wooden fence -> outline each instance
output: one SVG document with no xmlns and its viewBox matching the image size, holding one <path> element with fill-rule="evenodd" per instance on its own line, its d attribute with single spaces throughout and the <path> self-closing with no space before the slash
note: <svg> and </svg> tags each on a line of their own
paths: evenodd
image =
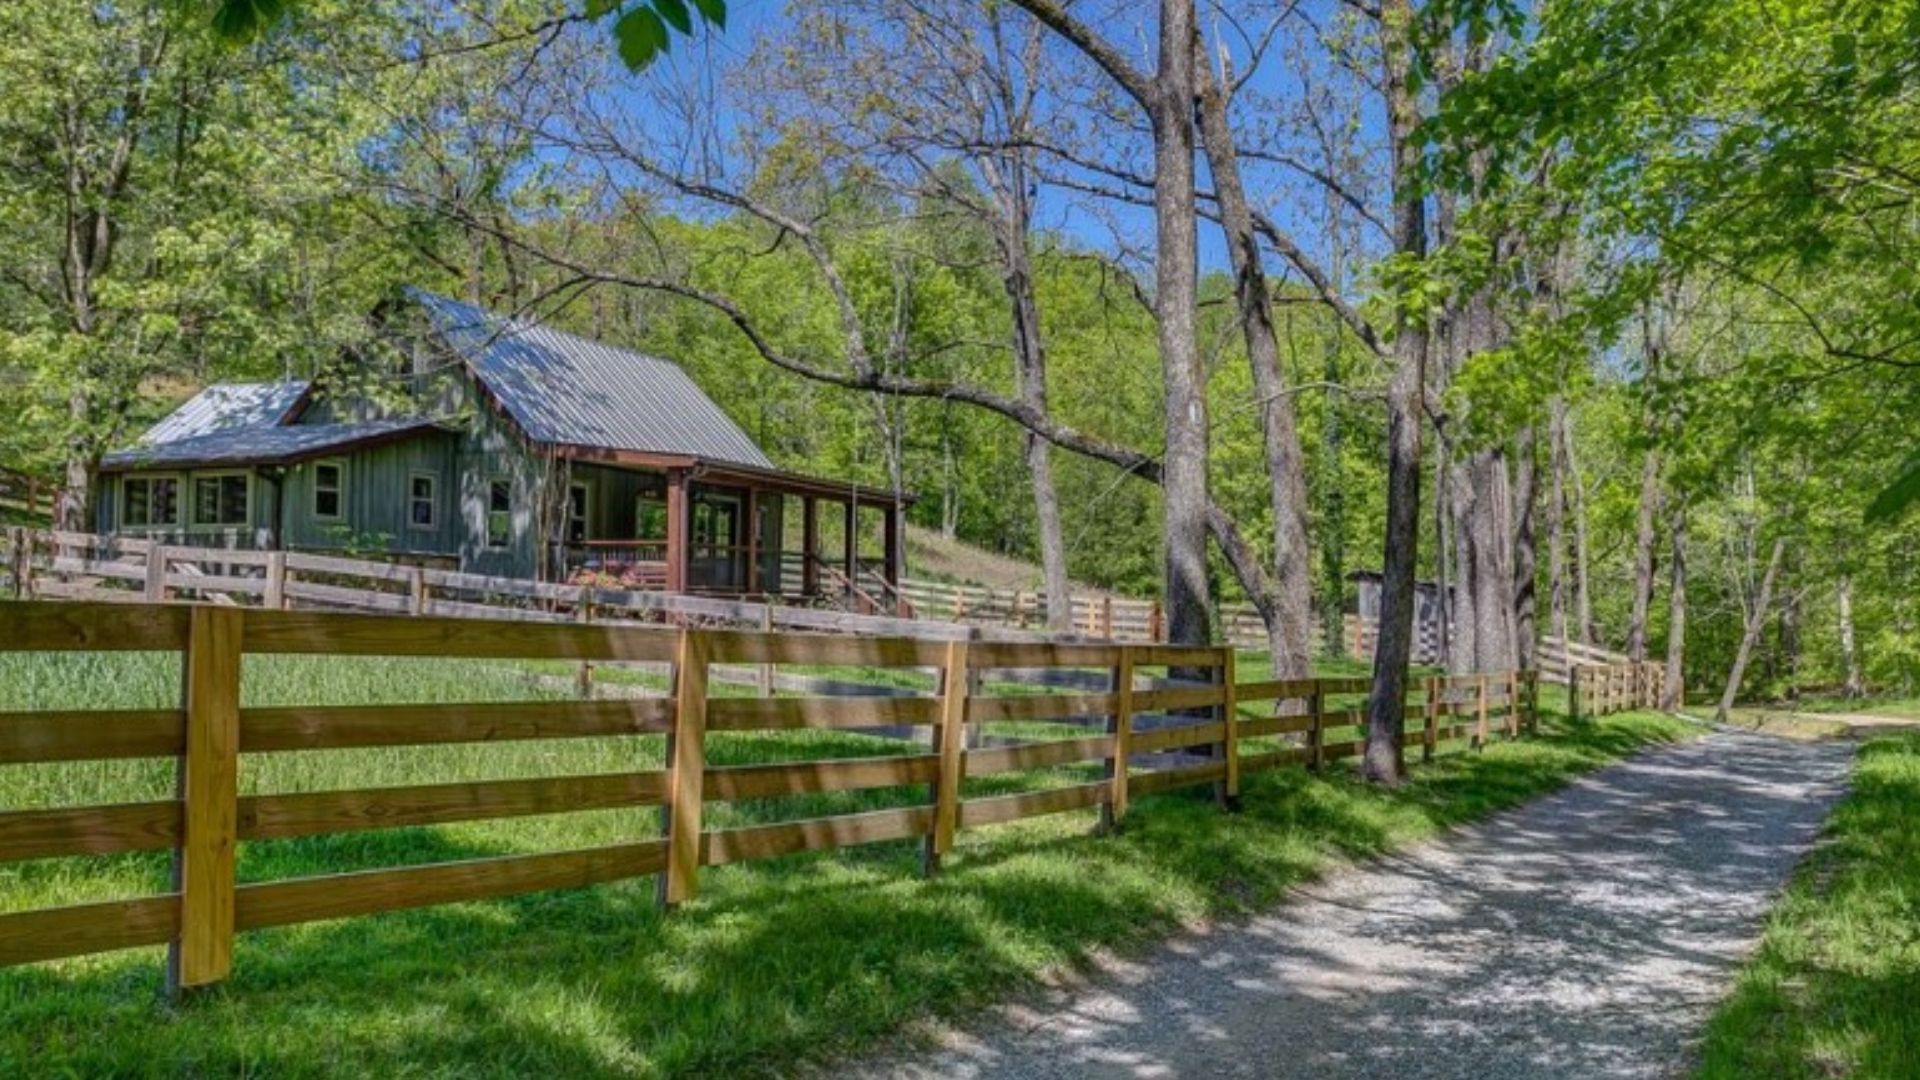
<svg viewBox="0 0 1920 1080">
<path fill-rule="evenodd" d="M 1569 709 L 1573 716 L 1602 716 L 1618 712 L 1658 708 L 1666 686 L 1665 665 L 1653 662 L 1604 664 L 1576 664 L 1572 666 L 1569 684 Z"/>
<path fill-rule="evenodd" d="M 1111 826 L 1144 794 L 1206 784 L 1230 803 L 1247 773 L 1286 765 L 1318 766 L 1362 753 L 1365 679 L 1236 682 L 1231 649 L 877 638 L 734 630 L 501 623 L 222 607 L 215 605 L 0 604 L 0 652 L 159 651 L 183 655 L 183 696 L 178 709 L 0 713 L 0 765 L 159 757 L 179 760 L 178 797 L 141 803 L 0 812 L 0 861 L 158 850 L 177 852 L 176 892 L 0 915 L 0 965 L 167 943 L 170 986 L 198 988 L 229 977 L 236 932 L 656 875 L 659 902 L 671 907 L 697 895 L 702 867 L 879 841 L 919 839 L 927 872 L 935 872 L 962 829 L 1087 808 Z M 673 670 L 671 697 L 647 700 L 252 707 L 241 702 L 242 658 L 261 655 L 665 661 Z M 249 757 L 310 750 L 609 736 L 665 737 L 665 767 L 656 771 L 240 796 L 238 778 Z M 661 807 L 661 833 L 617 845 L 238 884 L 237 844 L 298 836 L 634 806 Z M 1515 674 L 1416 680 L 1403 744 L 1431 758 L 1442 744 L 1481 746 L 1496 734 L 1516 736 L 1534 723 L 1537 688 L 1530 676 Z M 939 673 L 936 694 L 909 698 L 710 698 L 709 666 L 726 663 L 923 667 Z M 706 733 L 845 728 L 904 725 L 932 733 L 923 750 L 895 756 L 725 767 L 707 765 Z M 711 802 L 924 784 L 925 797 L 896 808 L 716 830 L 702 827 L 703 806 Z M 1109 677 L 1105 692 L 983 694 L 988 671 L 1035 669 L 1097 669 Z M 1075 763 L 1101 762 L 1097 781 L 968 798 L 964 780 Z M 991 724 L 1068 719 L 1092 723 L 1090 736 L 981 746 L 966 733 Z"/>
<path fill-rule="evenodd" d="M 909 618 L 728 598 L 540 582 L 333 555 L 158 544 L 142 538 L 22 529 L 7 530 L 0 548 L 0 589 L 20 598 L 134 601 L 194 600 L 239 606 L 510 619 L 520 621 L 697 622 L 703 625 L 979 640 L 1162 642 L 1166 630 L 1157 602 L 1095 595 L 1076 595 L 1073 630 L 1064 636 L 1045 631 L 1044 601 L 1033 593 L 906 580 L 900 590 L 918 614 Z M 1627 664 L 1624 654 L 1548 636 L 1535 651 L 1542 681 L 1565 686 L 1575 666 Z M 1242 649 L 1265 649 L 1265 627 L 1249 604 L 1220 605 L 1220 640 Z M 1350 612 L 1345 618 L 1344 652 L 1354 657 L 1369 657 L 1377 636 L 1374 624 Z M 1325 643 L 1317 621 L 1311 633 L 1316 650 Z"/>
</svg>

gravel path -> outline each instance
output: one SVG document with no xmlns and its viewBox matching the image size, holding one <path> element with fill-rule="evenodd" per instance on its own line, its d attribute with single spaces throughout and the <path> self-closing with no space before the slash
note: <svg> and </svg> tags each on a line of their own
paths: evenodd
<svg viewBox="0 0 1920 1080">
<path fill-rule="evenodd" d="M 1698 1032 L 1758 932 L 1760 920 L 1846 782 L 1853 745 L 1800 743 L 1720 731 L 1690 744 L 1654 750 L 1591 775 L 1560 792 L 1406 852 L 1335 874 L 1267 915 L 1176 941 L 1085 986 L 1004 1011 L 925 1056 L 869 1062 L 852 1074 L 900 1077 L 1650 1077 L 1682 1072 Z"/>
</svg>

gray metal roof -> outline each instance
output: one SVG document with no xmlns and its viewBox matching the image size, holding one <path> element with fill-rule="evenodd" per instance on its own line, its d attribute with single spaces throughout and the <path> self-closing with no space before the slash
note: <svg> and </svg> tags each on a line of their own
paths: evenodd
<svg viewBox="0 0 1920 1080">
<path fill-rule="evenodd" d="M 290 464 L 354 446 L 400 438 L 439 426 L 435 421 L 412 418 L 349 423 L 235 428 L 150 444 L 106 454 L 101 467 L 109 471 L 257 464 Z"/>
<path fill-rule="evenodd" d="M 204 389 L 149 430 L 140 440 L 147 445 L 171 442 L 235 429 L 269 427 L 280 424 L 309 388 L 305 380 L 243 384 L 231 383 L 214 384 Z"/>
<path fill-rule="evenodd" d="M 771 460 L 674 362 L 602 344 L 523 320 L 495 316 L 476 307 L 419 290 L 409 290 L 448 345 L 461 353 L 475 374 L 528 436 L 541 443 L 688 456 L 708 461 L 773 469 Z"/>
</svg>

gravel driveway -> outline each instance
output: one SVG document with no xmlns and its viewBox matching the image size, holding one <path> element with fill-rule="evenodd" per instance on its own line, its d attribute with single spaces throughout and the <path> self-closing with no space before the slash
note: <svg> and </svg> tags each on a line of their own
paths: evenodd
<svg viewBox="0 0 1920 1080">
<path fill-rule="evenodd" d="M 1649 751 L 1480 825 L 1309 885 L 1270 914 L 1173 942 L 1087 985 L 1001 1012 L 922 1057 L 883 1060 L 835 1073 L 895 1077 L 1116 1077 L 1313 1076 L 1528 1078 L 1669 1076 L 1686 1069 L 1692 1044 L 1739 961 L 1756 940 L 1762 916 L 1846 783 L 1853 746 L 1719 732 L 1692 743 Z"/>
</svg>

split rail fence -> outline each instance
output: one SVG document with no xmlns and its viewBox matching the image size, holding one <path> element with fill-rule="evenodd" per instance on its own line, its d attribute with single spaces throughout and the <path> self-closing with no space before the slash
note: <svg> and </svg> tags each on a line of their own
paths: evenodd
<svg viewBox="0 0 1920 1080">
<path fill-rule="evenodd" d="M 1574 717 L 1587 716 L 1596 717 L 1626 711 L 1658 708 L 1666 688 L 1665 665 L 1653 662 L 1606 664 L 1576 664 L 1572 666 L 1569 684 L 1569 711 Z"/>
<path fill-rule="evenodd" d="M 177 798 L 131 804 L 0 811 L 0 861 L 173 850 L 176 889 L 161 895 L 0 914 L 0 966 L 168 943 L 169 985 L 183 989 L 218 983 L 231 975 L 236 932 L 652 876 L 663 906 L 695 897 L 703 867 L 881 841 L 920 840 L 925 871 L 935 872 L 961 829 L 1092 808 L 1108 826 L 1123 820 L 1137 797 L 1202 784 L 1230 805 L 1247 773 L 1283 766 L 1319 767 L 1363 752 L 1364 679 L 1236 682 L 1232 650 L 1151 645 L 947 641 L 733 630 L 500 623 L 221 607 L 214 605 L 0 604 L 0 652 L 147 651 L 182 655 L 182 699 L 178 709 L 0 713 L 0 765 L 172 757 L 180 768 Z M 347 706 L 248 706 L 241 696 L 243 658 L 270 655 L 659 661 L 673 665 L 672 694 L 665 699 Z M 241 796 L 239 778 L 250 758 L 298 751 L 611 736 L 664 737 L 664 768 L 648 771 Z M 235 880 L 238 844 L 311 835 L 636 806 L 660 807 L 660 832 L 615 845 L 244 883 Z M 1404 744 L 1424 756 L 1530 730 L 1536 721 L 1537 685 L 1528 674 L 1417 679 L 1411 688 Z M 710 665 L 726 663 L 915 667 L 939 673 L 936 694 L 909 698 L 727 698 L 708 695 Z M 784 732 L 904 725 L 929 733 L 912 754 L 715 768 L 707 763 L 708 732 Z M 896 807 L 717 830 L 702 827 L 705 804 L 882 787 L 900 788 L 907 802 Z M 1040 668 L 1105 671 L 1109 689 L 1098 693 L 986 693 L 988 672 Z M 1095 780 L 977 798 L 962 789 L 967 779 L 1096 762 Z M 1091 735 L 979 747 L 968 727 L 1071 718 L 1091 722 Z"/>
</svg>

